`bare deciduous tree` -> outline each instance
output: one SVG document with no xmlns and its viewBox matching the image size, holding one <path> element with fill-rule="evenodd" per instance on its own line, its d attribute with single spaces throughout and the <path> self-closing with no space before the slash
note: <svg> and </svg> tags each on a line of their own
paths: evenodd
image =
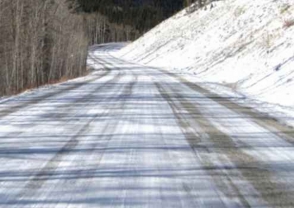
<svg viewBox="0 0 294 208">
<path fill-rule="evenodd" d="M 70 12 L 65 0 L 0 0 L 0 91 L 0 95 L 16 93 L 25 89 L 56 81 L 62 78 L 71 78 L 82 75 L 86 70 L 85 62 L 86 63 L 88 40 L 84 21 L 84 17 Z"/>
</svg>

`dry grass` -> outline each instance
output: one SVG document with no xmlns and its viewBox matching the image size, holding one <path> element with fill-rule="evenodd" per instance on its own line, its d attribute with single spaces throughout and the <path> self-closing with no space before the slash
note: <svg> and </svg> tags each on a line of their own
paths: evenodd
<svg viewBox="0 0 294 208">
<path fill-rule="evenodd" d="M 64 76 L 59 79 L 56 79 L 48 81 L 38 86 L 39 85 L 32 85 L 34 84 L 25 87 L 25 88 L 17 90 L 18 89 L 11 89 L 9 93 L 8 93 L 5 95 L 11 96 L 20 94 L 24 92 L 36 89 L 42 87 L 42 86 L 51 85 L 62 83 L 76 78 L 83 77 L 87 76 L 90 72 L 89 70 L 85 72 L 80 76 L 78 76 L 68 77 Z"/>
<path fill-rule="evenodd" d="M 245 8 L 241 7 L 239 7 L 235 9 L 234 14 L 234 15 L 236 18 L 240 16 L 245 13 L 246 9 L 245 11 Z"/>
<path fill-rule="evenodd" d="M 287 4 L 284 4 L 280 9 L 280 13 L 283 14 L 287 12 L 288 12 L 288 11 L 291 6 L 292 5 Z"/>
<path fill-rule="evenodd" d="M 284 20 L 284 26 L 283 24 L 284 28 L 289 28 L 293 26 L 294 26 L 294 19 L 286 19 L 288 20 Z"/>
</svg>

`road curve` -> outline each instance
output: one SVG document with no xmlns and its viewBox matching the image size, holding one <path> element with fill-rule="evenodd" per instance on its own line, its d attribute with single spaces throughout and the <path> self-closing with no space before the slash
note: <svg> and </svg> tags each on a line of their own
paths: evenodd
<svg viewBox="0 0 294 208">
<path fill-rule="evenodd" d="M 237 105 L 227 97 L 222 97 L 186 80 L 179 75 L 156 68 L 148 67 L 128 62 L 111 56 L 108 51 L 114 45 L 104 45 L 91 48 L 90 57 L 94 63 L 103 65 L 103 69 L 95 72 L 84 78 L 64 83 L 48 89 L 39 90 L 32 93 L 21 95 L 0 104 L 0 207 L 170 207 L 294 207 L 294 147 L 294 131 L 272 119 L 249 108 Z"/>
</svg>

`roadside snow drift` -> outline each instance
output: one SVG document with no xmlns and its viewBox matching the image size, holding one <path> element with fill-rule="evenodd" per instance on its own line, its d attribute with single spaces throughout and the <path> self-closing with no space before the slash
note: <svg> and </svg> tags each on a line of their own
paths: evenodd
<svg viewBox="0 0 294 208">
<path fill-rule="evenodd" d="M 175 69 L 193 74 L 203 81 L 220 83 L 252 98 L 267 102 L 274 103 L 290 107 L 294 105 L 294 0 L 281 0 L 277 1 L 269 0 L 227 0 L 215 2 L 200 10 L 194 11 L 192 7 L 183 11 L 156 27 L 140 39 L 121 50 L 118 55 L 125 59 L 132 61 L 159 67 L 164 67 L 169 70 Z"/>
</svg>

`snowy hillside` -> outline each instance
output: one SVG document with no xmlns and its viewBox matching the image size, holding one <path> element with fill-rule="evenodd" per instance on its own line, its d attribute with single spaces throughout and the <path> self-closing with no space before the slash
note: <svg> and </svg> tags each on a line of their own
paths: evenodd
<svg viewBox="0 0 294 208">
<path fill-rule="evenodd" d="M 132 61 L 159 67 L 163 67 L 169 70 L 175 69 L 187 73 L 194 74 L 197 79 L 207 82 L 219 83 L 251 98 L 262 101 L 290 107 L 294 107 L 294 0 L 227 0 L 215 2 L 203 9 L 193 12 L 191 8 L 186 9 L 158 26 L 146 34 L 142 38 L 122 49 L 118 55 L 125 59 Z"/>
</svg>

